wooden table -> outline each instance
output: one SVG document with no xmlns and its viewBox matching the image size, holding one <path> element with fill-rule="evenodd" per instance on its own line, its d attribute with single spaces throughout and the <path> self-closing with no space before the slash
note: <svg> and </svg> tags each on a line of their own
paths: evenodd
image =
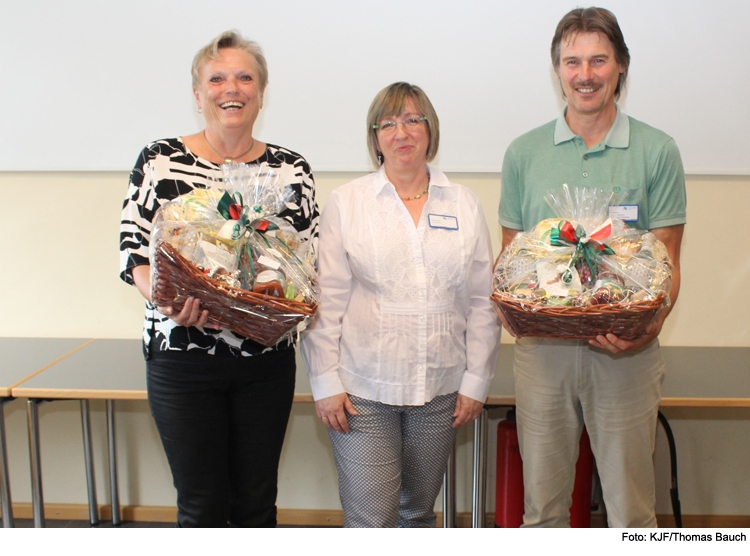
<svg viewBox="0 0 750 556">
<path fill-rule="evenodd" d="M 14 389 L 14 397 L 64 399 L 147 400 L 146 381 L 146 370 L 141 339 L 95 339 L 83 349 L 48 368 L 44 373 L 25 381 Z M 298 368 L 294 398 L 294 402 L 313 402 L 309 381 L 304 369 Z"/>
<path fill-rule="evenodd" d="M 15 399 L 11 391 L 26 380 L 57 362 L 85 344 L 87 340 L 75 339 L 0 338 L 0 498 L 4 527 L 13 527 L 12 509 L 7 457 L 7 449 L 3 405 Z"/>
<path fill-rule="evenodd" d="M 667 368 L 666 376 L 662 388 L 661 407 L 750 407 L 750 347 L 676 347 L 661 347 L 662 356 Z M 488 412 L 489 407 L 515 406 L 515 391 L 513 375 L 514 344 L 502 344 L 496 374 L 493 380 L 484 410 L 474 425 L 474 453 L 472 527 L 483 527 L 485 519 L 486 489 L 486 447 Z"/>
</svg>

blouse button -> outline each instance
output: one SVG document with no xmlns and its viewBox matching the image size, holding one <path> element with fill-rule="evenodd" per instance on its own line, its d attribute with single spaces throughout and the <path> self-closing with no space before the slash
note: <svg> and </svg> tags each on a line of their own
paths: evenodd
<svg viewBox="0 0 750 556">
<path fill-rule="evenodd" d="M 582 174 L 584 178 L 588 177 L 588 172 L 583 172 L 583 174 Z"/>
<path fill-rule="evenodd" d="M 589 158 L 587 154 L 586 153 L 583 157 L 584 160 L 588 160 L 588 158 Z"/>
</svg>

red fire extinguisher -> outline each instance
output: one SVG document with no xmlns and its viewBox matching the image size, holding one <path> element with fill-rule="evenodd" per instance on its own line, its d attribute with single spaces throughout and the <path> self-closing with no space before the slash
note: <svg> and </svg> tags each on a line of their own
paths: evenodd
<svg viewBox="0 0 750 556">
<path fill-rule="evenodd" d="M 506 419 L 498 424 L 497 441 L 497 472 L 495 526 L 506 528 L 517 528 L 523 523 L 524 505 L 524 496 L 522 462 L 520 453 L 515 415 L 515 409 L 510 409 Z M 590 527 L 592 490 L 593 456 L 588 435 L 584 427 L 581 437 L 579 448 L 579 458 L 577 463 L 571 511 L 571 527 L 582 528 Z"/>
</svg>

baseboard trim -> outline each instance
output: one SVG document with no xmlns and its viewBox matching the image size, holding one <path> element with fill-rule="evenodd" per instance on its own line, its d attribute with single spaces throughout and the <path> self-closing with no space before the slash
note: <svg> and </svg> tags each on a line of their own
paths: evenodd
<svg viewBox="0 0 750 556">
<path fill-rule="evenodd" d="M 176 522 L 177 509 L 173 506 L 126 506 L 120 506 L 121 520 L 126 521 L 153 522 Z M 78 520 L 89 520 L 89 506 L 85 504 L 63 504 L 45 503 L 45 519 Z M 12 503 L 14 518 L 25 519 L 33 519 L 33 507 L 31 503 Z M 99 518 L 103 521 L 112 521 L 111 505 L 99 505 Z"/>
<path fill-rule="evenodd" d="M 340 527 L 344 524 L 342 510 L 283 509 L 279 509 L 277 518 L 279 525 Z M 683 528 L 750 528 L 750 515 L 683 515 Z M 177 507 L 169 506 L 121 506 L 121 520 L 126 521 L 149 522 L 176 522 Z M 55 504 L 45 503 L 45 519 L 78 520 L 89 520 L 88 504 Z M 13 503 L 13 514 L 16 519 L 33 519 L 32 503 Z M 459 512 L 456 517 L 456 525 L 460 528 L 471 528 L 472 517 L 469 512 Z M 657 515 L 658 526 L 662 528 L 674 528 L 674 515 Z M 99 505 L 100 521 L 112 521 L 111 507 L 107 505 Z M 606 514 L 592 514 L 592 527 L 606 527 Z M 494 527 L 494 513 L 486 513 L 485 527 L 490 528 Z M 437 526 L 442 528 L 442 514 L 438 512 Z"/>
</svg>

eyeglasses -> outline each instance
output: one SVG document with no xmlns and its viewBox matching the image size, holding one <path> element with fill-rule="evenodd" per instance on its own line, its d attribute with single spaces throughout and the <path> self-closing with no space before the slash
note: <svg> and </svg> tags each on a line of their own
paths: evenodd
<svg viewBox="0 0 750 556">
<path fill-rule="evenodd" d="M 387 133 L 395 131 L 398 124 L 403 124 L 407 128 L 414 128 L 418 125 L 423 121 L 427 121 L 427 118 L 424 116 L 420 118 L 410 118 L 404 121 L 398 122 L 390 121 L 384 122 L 380 124 L 374 124 L 372 129 L 379 130 L 384 133 Z"/>
</svg>

